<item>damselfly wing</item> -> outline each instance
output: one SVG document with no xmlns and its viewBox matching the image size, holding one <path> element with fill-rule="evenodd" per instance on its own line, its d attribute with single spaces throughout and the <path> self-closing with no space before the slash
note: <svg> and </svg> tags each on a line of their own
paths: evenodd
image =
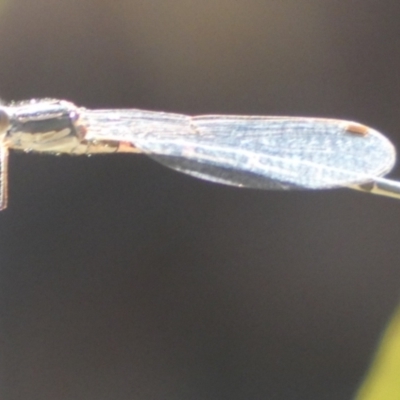
<svg viewBox="0 0 400 400">
<path fill-rule="evenodd" d="M 137 149 L 165 165 L 182 172 L 215 182 L 247 187 L 266 189 L 324 189 L 364 184 L 389 172 L 395 163 L 395 149 L 388 139 L 375 130 L 356 123 L 342 120 L 293 117 L 248 117 L 215 115 L 190 117 L 182 115 L 136 110 L 117 110 L 114 114 L 110 111 L 85 111 L 85 117 L 89 122 L 89 126 L 96 126 L 96 131 L 88 135 L 106 140 L 116 139 L 122 142 L 129 142 Z"/>
</svg>

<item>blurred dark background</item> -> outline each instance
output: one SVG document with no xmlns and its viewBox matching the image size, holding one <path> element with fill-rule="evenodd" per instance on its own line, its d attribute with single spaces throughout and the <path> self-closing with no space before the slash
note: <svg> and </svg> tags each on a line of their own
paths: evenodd
<svg viewBox="0 0 400 400">
<path fill-rule="evenodd" d="M 207 183 L 169 170 L 142 156 L 59 157 L 12 153 L 10 163 L 10 207 L 0 214 L 0 388 L 2 400 L 217 399 L 335 400 L 351 399 L 367 370 L 376 345 L 400 297 L 400 201 L 346 190 L 311 192 L 267 192 L 239 189 Z M 321 116 L 357 120 L 383 131 L 400 148 L 400 5 L 399 1 L 261 0 L 118 0 L 3 0 L 0 7 L 0 94 L 5 101 L 46 97 L 64 98 L 90 108 L 132 107 L 194 114 L 214 113 Z M 399 167 L 391 176 L 400 177 Z"/>
</svg>

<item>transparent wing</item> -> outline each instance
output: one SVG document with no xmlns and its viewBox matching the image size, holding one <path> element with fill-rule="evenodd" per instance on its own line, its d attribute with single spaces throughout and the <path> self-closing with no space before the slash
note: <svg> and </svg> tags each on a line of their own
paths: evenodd
<svg viewBox="0 0 400 400">
<path fill-rule="evenodd" d="M 270 189 L 320 189 L 362 184 L 385 174 L 393 167 L 395 160 L 395 150 L 391 143 L 377 131 L 349 121 L 310 118 L 278 117 L 199 116 L 191 117 L 182 115 L 135 110 L 92 111 L 86 110 L 85 117 L 89 123 L 89 132 L 88 137 L 94 140 L 116 140 L 129 142 L 152 158 L 165 165 L 179 171 L 212 181 L 241 186 Z"/>
</svg>

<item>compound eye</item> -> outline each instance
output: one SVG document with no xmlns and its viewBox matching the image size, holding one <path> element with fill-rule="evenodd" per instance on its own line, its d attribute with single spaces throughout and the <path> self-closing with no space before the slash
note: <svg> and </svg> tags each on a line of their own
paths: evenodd
<svg viewBox="0 0 400 400">
<path fill-rule="evenodd" d="M 6 133 L 7 130 L 9 126 L 10 122 L 9 114 L 7 112 L 4 108 L 0 107 L 0 134 Z"/>
</svg>

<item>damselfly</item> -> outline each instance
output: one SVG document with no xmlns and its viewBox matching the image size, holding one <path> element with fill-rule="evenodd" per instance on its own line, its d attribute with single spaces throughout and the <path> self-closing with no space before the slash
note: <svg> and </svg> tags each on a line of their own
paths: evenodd
<svg viewBox="0 0 400 400">
<path fill-rule="evenodd" d="M 0 147 L 1 169 L 0 207 L 5 208 L 7 204 L 7 165 L 8 149 L 49 153 L 55 154 L 142 153 L 171 168 L 213 182 L 251 188 L 288 190 L 297 189 L 326 189 L 344 187 L 400 198 L 400 183 L 381 177 L 391 170 L 395 162 L 395 149 L 387 138 L 375 130 L 358 123 L 341 120 L 299 117 L 238 116 L 212 115 L 194 116 L 134 109 L 92 110 L 77 107 L 68 101 L 50 99 L 42 99 L 14 103 L 0 107 L 0 131 L 3 143 Z"/>
</svg>

